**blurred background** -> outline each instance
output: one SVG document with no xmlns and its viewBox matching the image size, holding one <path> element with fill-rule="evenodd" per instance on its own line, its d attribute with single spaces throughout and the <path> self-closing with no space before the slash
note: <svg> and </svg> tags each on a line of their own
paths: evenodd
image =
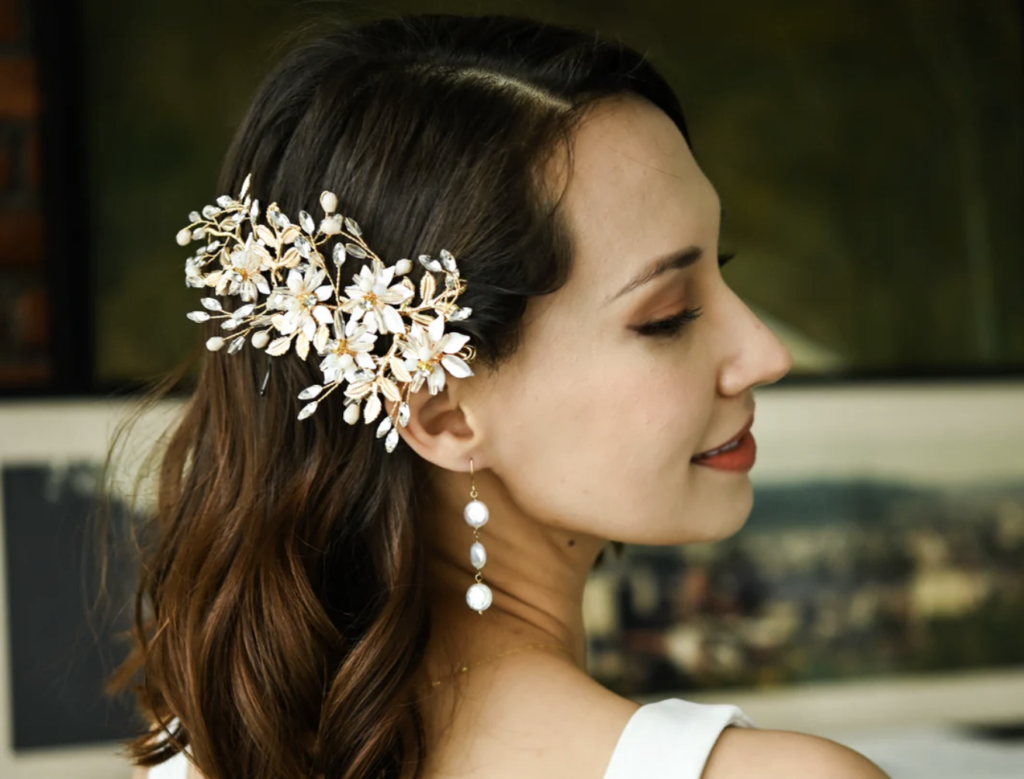
<svg viewBox="0 0 1024 779">
<path fill-rule="evenodd" d="M 123 651 L 111 636 L 123 613 L 98 629 L 84 617 L 92 592 L 86 527 L 110 430 L 143 384 L 200 349 L 196 328 L 184 318 L 195 296 L 183 283 L 184 252 L 173 239 L 196 203 L 212 198 L 222 154 L 258 83 L 283 49 L 283 32 L 314 16 L 333 13 L 355 20 L 399 12 L 513 13 L 592 29 L 643 50 L 674 85 L 688 117 L 696 158 L 720 193 L 726 211 L 721 248 L 738 256 L 724 271 L 728 282 L 785 341 L 796 358 L 793 374 L 759 395 L 755 510 L 745 530 L 726 542 L 676 548 L 631 547 L 594 571 L 586 596 L 591 673 L 608 687 L 639 700 L 682 697 L 740 702 L 761 726 L 819 732 L 863 750 L 895 778 L 1024 777 L 1024 237 L 1022 218 L 1021 3 L 1017 0 L 733 0 L 729 2 L 572 0 L 517 0 L 352 2 L 257 0 L 0 0 L 0 772 L 4 777 L 129 775 L 113 755 L 113 742 L 138 728 L 127 702 L 101 700 L 100 680 Z M 187 392 L 187 381 L 150 426 L 153 439 Z"/>
</svg>

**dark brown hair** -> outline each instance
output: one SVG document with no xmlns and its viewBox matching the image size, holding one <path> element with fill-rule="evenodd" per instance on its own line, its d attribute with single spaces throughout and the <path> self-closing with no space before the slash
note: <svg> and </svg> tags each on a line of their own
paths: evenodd
<svg viewBox="0 0 1024 779">
<path fill-rule="evenodd" d="M 371 425 L 344 423 L 342 403 L 325 403 L 311 418 L 298 423 L 296 390 L 320 380 L 315 359 L 276 359 L 248 346 L 237 354 L 206 354 L 194 389 L 159 453 L 156 504 L 140 534 L 141 559 L 131 654 L 111 679 L 110 690 L 134 689 L 145 716 L 165 729 L 166 742 L 143 736 L 127 745 L 137 765 L 156 765 L 187 744 L 200 771 L 211 779 L 415 777 L 424 755 L 423 726 L 410 685 L 432 630 L 423 588 L 425 564 L 418 518 L 427 506 L 425 465 L 403 442 L 389 455 Z M 450 249 L 469 285 L 458 302 L 474 310 L 458 327 L 478 350 L 474 368 L 494 368 L 516 350 L 528 299 L 558 290 L 571 272 L 572 241 L 543 173 L 556 148 L 570 150 L 571 131 L 589 105 L 607 96 L 636 94 L 663 109 L 689 141 L 680 107 L 670 88 L 641 54 L 618 42 L 531 20 L 500 16 L 420 15 L 342 26 L 295 46 L 265 79 L 239 129 L 224 164 L 217 193 L 236 193 L 251 170 L 253 195 L 291 215 L 314 206 L 324 188 L 338 194 L 339 212 L 355 216 L 374 251 L 389 261 Z M 170 378 L 146 399 L 151 406 L 174 382 Z M 271 359 L 275 362 L 263 397 L 259 391 Z"/>
</svg>

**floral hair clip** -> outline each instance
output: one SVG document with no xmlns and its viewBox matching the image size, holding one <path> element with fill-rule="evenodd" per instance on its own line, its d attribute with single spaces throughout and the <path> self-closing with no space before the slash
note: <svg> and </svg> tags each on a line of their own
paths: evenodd
<svg viewBox="0 0 1024 779">
<path fill-rule="evenodd" d="M 432 395 L 445 388 L 445 370 L 457 379 L 474 375 L 468 364 L 477 354 L 465 334 L 445 331 L 446 323 L 466 320 L 473 311 L 454 302 L 466 287 L 452 254 L 442 248 L 439 260 L 423 254 L 417 257 L 426 270 L 419 285 L 420 304 L 412 305 L 417 286 L 406 276 L 414 266 L 408 258 L 388 267 L 365 243 L 358 223 L 337 213 L 337 196 L 326 190 L 319 196 L 324 215 L 318 227 L 310 213 L 299 211 L 297 226 L 273 203 L 266 208 L 266 224 L 259 223 L 260 204 L 249 196 L 251 173 L 244 181 L 238 199 L 225 195 L 189 216 L 192 223 L 177 233 L 178 245 L 206 241 L 185 264 L 186 286 L 214 289 L 216 295 L 239 297 L 241 305 L 228 312 L 216 297 L 201 298 L 203 309 L 186 314 L 194 323 L 220 319 L 225 335 L 208 338 L 207 349 L 238 353 L 248 338 L 252 346 L 278 358 L 293 349 L 305 361 L 312 346 L 319 356 L 323 382 L 306 387 L 297 396 L 306 403 L 296 415 L 300 421 L 315 413 L 319 403 L 346 382 L 344 420 L 350 424 L 374 422 L 383 410 L 381 395 L 397 404 L 394 413 L 377 425 L 376 438 L 385 437 L 385 449 L 390 453 L 398 443 L 397 425 L 407 426 L 410 414 L 407 398 L 426 382 Z M 347 258 L 370 259 L 341 292 L 341 268 Z M 378 335 L 392 335 L 385 355 L 374 354 Z M 330 241 L 333 270 L 328 266 L 324 253 Z M 444 273 L 444 288 L 439 291 L 435 273 Z"/>
</svg>

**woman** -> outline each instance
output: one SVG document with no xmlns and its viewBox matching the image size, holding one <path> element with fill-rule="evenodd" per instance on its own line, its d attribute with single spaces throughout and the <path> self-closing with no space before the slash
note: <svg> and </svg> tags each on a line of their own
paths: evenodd
<svg viewBox="0 0 1024 779">
<path fill-rule="evenodd" d="M 160 727 L 131 744 L 132 759 L 153 777 L 184 777 L 191 756 L 190 777 L 453 777 L 593 779 L 680 777 L 882 777 L 870 762 L 833 742 L 798 734 L 756 730 L 738 709 L 670 700 L 642 707 L 610 692 L 586 675 L 581 604 L 584 583 L 608 543 L 676 544 L 725 538 L 740 529 L 751 508 L 753 388 L 779 380 L 791 366 L 787 350 L 724 283 L 716 256 L 721 208 L 717 193 L 692 157 L 684 118 L 669 86 L 636 51 L 580 32 L 506 17 L 417 16 L 340 29 L 292 51 L 267 78 L 237 134 L 221 175 L 223 198 L 178 235 L 183 245 L 256 214 L 277 232 L 189 258 L 188 283 L 212 295 L 196 313 L 212 353 L 164 455 L 154 541 L 143 562 L 137 648 L 115 683 L 141 672 L 141 707 Z M 326 390 L 363 383 L 385 364 L 394 383 L 354 403 Z M 441 288 L 452 293 L 416 323 L 409 307 Z"/>
</svg>

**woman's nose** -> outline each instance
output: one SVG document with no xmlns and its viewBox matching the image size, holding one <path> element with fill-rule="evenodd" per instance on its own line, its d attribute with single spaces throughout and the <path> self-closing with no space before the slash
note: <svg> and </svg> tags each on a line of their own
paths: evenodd
<svg viewBox="0 0 1024 779">
<path fill-rule="evenodd" d="M 732 290 L 727 290 L 731 300 L 726 320 L 728 331 L 723 343 L 725 349 L 719 375 L 719 392 L 723 395 L 736 395 L 759 386 L 769 385 L 778 381 L 792 369 L 793 361 L 790 351 L 775 334 Z"/>
</svg>

